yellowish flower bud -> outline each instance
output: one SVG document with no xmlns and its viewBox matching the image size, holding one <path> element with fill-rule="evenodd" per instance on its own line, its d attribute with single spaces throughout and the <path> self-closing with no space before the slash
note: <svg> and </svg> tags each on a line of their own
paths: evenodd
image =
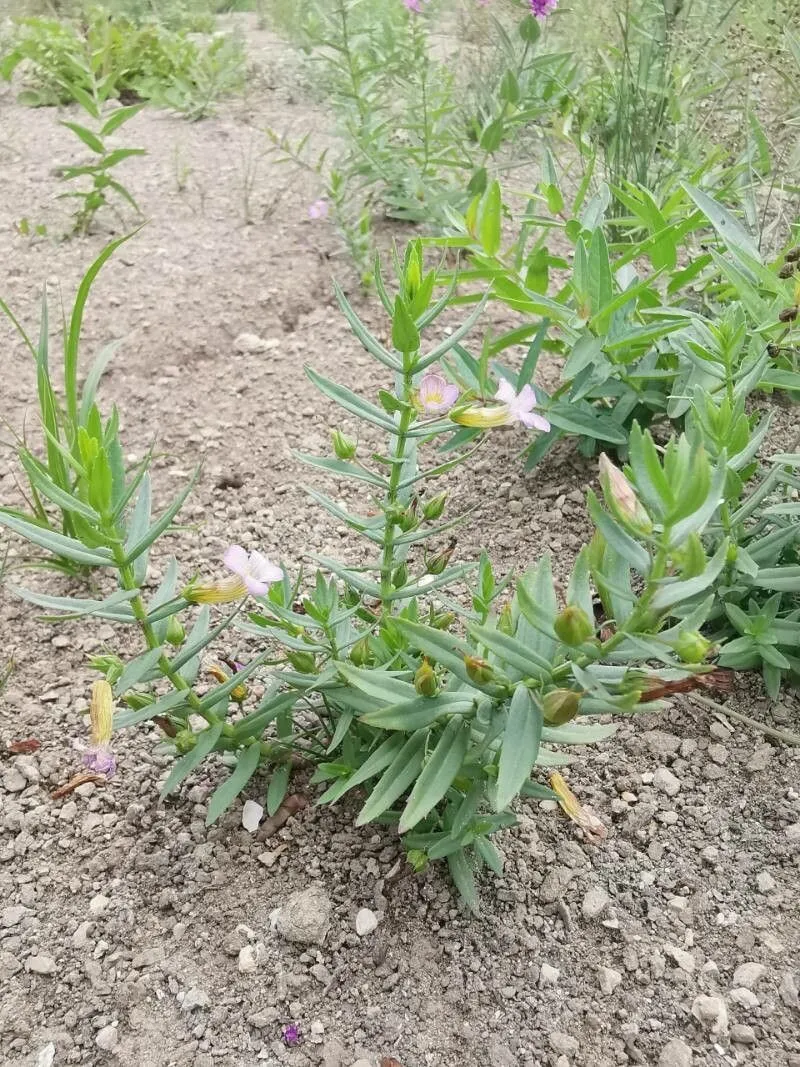
<svg viewBox="0 0 800 1067">
<path fill-rule="evenodd" d="M 603 453 L 599 458 L 600 480 L 608 506 L 617 518 L 633 532 L 639 534 L 649 534 L 653 528 L 652 521 L 640 502 L 633 488 L 623 473 Z"/>
<path fill-rule="evenodd" d="M 212 583 L 200 584 L 191 584 L 184 589 L 181 594 L 189 603 L 204 604 L 217 604 L 226 603 L 241 599 L 247 595 L 247 589 L 244 579 L 237 574 Z"/>
<path fill-rule="evenodd" d="M 421 695 L 429 697 L 435 696 L 438 691 L 438 684 L 436 674 L 427 659 L 423 659 L 414 676 L 414 683 L 416 691 Z"/>
<path fill-rule="evenodd" d="M 488 662 L 478 657 L 469 656 L 465 656 L 464 661 L 467 673 L 470 679 L 477 684 L 481 685 L 489 683 L 494 678 L 494 670 Z"/>
<path fill-rule="evenodd" d="M 584 610 L 577 605 L 568 605 L 556 618 L 554 622 L 554 630 L 560 641 L 569 646 L 579 646 L 594 635 L 594 626 Z"/>
<path fill-rule="evenodd" d="M 683 662 L 690 664 L 698 664 L 704 662 L 713 644 L 697 631 L 687 631 L 680 634 L 674 646 L 676 653 Z"/>
<path fill-rule="evenodd" d="M 555 726 L 562 725 L 572 720 L 577 715 L 580 699 L 580 694 L 570 689 L 555 689 L 545 694 L 542 703 L 544 719 L 547 724 Z"/>
</svg>

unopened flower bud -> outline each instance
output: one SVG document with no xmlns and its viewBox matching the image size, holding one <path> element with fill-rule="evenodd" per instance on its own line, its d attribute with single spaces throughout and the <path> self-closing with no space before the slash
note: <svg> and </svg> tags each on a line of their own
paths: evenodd
<svg viewBox="0 0 800 1067">
<path fill-rule="evenodd" d="M 547 724 L 555 726 L 562 725 L 572 720 L 577 715 L 580 699 L 580 695 L 572 689 L 555 689 L 545 694 L 542 704 L 544 719 Z"/>
<path fill-rule="evenodd" d="M 369 642 L 369 638 L 365 636 L 355 643 L 350 652 L 350 660 L 357 666 L 364 666 L 370 663 L 373 657 Z"/>
<path fill-rule="evenodd" d="M 298 672 L 306 674 L 311 674 L 316 672 L 316 660 L 313 654 L 309 652 L 300 650 L 290 650 L 285 654 L 288 661 Z"/>
<path fill-rule="evenodd" d="M 594 626 L 584 610 L 576 605 L 568 605 L 559 613 L 554 622 L 554 630 L 560 641 L 571 647 L 579 646 L 594 635 Z"/>
<path fill-rule="evenodd" d="M 425 557 L 425 563 L 427 572 L 434 575 L 438 575 L 442 573 L 447 566 L 454 551 L 456 543 L 456 539 L 451 539 L 447 547 L 443 550 L 431 557 Z"/>
<path fill-rule="evenodd" d="M 445 612 L 434 617 L 431 624 L 435 629 L 446 630 L 455 622 L 456 617 L 453 612 Z"/>
<path fill-rule="evenodd" d="M 704 662 L 713 644 L 697 631 L 686 631 L 680 634 L 674 645 L 674 649 L 682 662 L 690 664 L 698 664 Z"/>
<path fill-rule="evenodd" d="M 168 619 L 166 631 L 166 641 L 176 648 L 181 646 L 185 640 L 186 634 L 184 627 L 179 618 L 175 614 Z"/>
<path fill-rule="evenodd" d="M 640 502 L 634 490 L 623 473 L 602 453 L 599 460 L 600 479 L 608 506 L 617 518 L 633 532 L 637 534 L 649 534 L 653 528 L 652 521 Z"/>
<path fill-rule="evenodd" d="M 412 507 L 406 509 L 400 513 L 397 520 L 397 524 L 403 532 L 409 532 L 413 530 L 418 526 L 419 522 L 415 509 Z"/>
<path fill-rule="evenodd" d="M 337 429 L 331 431 L 332 446 L 336 456 L 341 460 L 349 460 L 355 457 L 357 450 L 357 442 Z"/>
<path fill-rule="evenodd" d="M 434 520 L 439 518 L 444 511 L 447 495 L 446 490 L 429 499 L 423 506 L 423 515 L 426 520 Z"/>
<path fill-rule="evenodd" d="M 247 686 L 243 683 L 239 683 L 230 692 L 231 699 L 238 704 L 242 704 L 246 700 L 249 691 Z"/>
<path fill-rule="evenodd" d="M 513 636 L 514 632 L 514 625 L 512 608 L 510 603 L 506 603 L 503 607 L 498 617 L 497 624 L 497 629 L 506 635 Z"/>
<path fill-rule="evenodd" d="M 192 750 L 196 744 L 197 738 L 193 731 L 185 729 L 178 732 L 174 739 L 174 743 L 177 750 L 180 754 L 185 754 Z"/>
<path fill-rule="evenodd" d="M 494 678 L 494 670 L 488 662 L 480 658 L 471 656 L 465 656 L 464 661 L 468 677 L 474 682 L 479 685 L 483 685 L 489 683 Z"/>
<path fill-rule="evenodd" d="M 148 694 L 133 692 L 127 694 L 123 699 L 125 704 L 133 710 L 141 710 L 154 702 L 154 697 Z"/>
<path fill-rule="evenodd" d="M 400 589 L 405 586 L 408 580 L 409 572 L 405 562 L 399 565 L 395 570 L 392 576 L 392 584 L 395 589 Z"/>
<path fill-rule="evenodd" d="M 438 684 L 436 674 L 427 659 L 423 658 L 422 662 L 415 673 L 414 680 L 414 685 L 417 692 L 421 695 L 429 697 L 435 696 L 438 691 Z"/>
</svg>

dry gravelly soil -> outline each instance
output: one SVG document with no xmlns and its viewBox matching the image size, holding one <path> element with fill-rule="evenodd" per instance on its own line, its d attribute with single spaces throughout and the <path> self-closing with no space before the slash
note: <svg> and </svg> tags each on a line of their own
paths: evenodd
<svg viewBox="0 0 800 1067">
<path fill-rule="evenodd" d="M 400 852 L 396 838 L 384 829 L 352 829 L 353 807 L 304 810 L 270 838 L 242 830 L 240 804 L 212 829 L 204 828 L 206 798 L 224 772 L 210 763 L 165 804 L 156 799 L 169 762 L 145 729 L 118 737 L 119 774 L 103 789 L 88 785 L 60 802 L 49 796 L 80 764 L 74 745 L 86 737 L 87 654 L 113 643 L 113 630 L 101 624 L 48 626 L 7 590 L 0 595 L 2 661 L 13 655 L 17 667 L 0 700 L 0 738 L 39 738 L 35 755 L 2 758 L 0 804 L 0 1059 L 7 1065 L 118 1064 L 130 1067 L 374 1066 L 387 1055 L 406 1067 L 661 1064 L 800 1065 L 798 865 L 800 808 L 797 753 L 683 703 L 664 715 L 624 723 L 617 736 L 568 772 L 573 789 L 608 823 L 608 840 L 594 846 L 557 814 L 530 803 L 518 805 L 519 828 L 501 837 L 506 874 L 482 885 L 482 917 L 467 916 L 441 871 L 386 882 Z M 185 574 L 213 572 L 225 544 L 241 542 L 297 567 L 309 551 L 348 552 L 343 535 L 307 504 L 299 484 L 310 477 L 291 457 L 289 448 L 326 449 L 330 411 L 300 372 L 304 361 L 373 395 L 380 381 L 331 302 L 332 272 L 359 296 L 328 224 L 307 221 L 307 205 L 319 191 L 261 159 L 252 189 L 252 226 L 243 224 L 242 185 L 246 163 L 261 152 L 260 124 L 327 135 L 330 119 L 292 97 L 293 63 L 267 34 L 252 34 L 255 70 L 247 97 L 196 125 L 148 109 L 130 125 L 127 143 L 147 145 L 149 155 L 126 166 L 131 188 L 151 223 L 115 256 L 96 286 L 86 321 L 84 358 L 115 336 L 124 340 L 101 391 L 104 404 L 120 403 L 128 451 L 136 456 L 157 436 L 156 486 L 160 504 L 179 488 L 192 465 L 204 460 L 202 480 L 183 516 L 189 531 L 169 540 Z M 476 507 L 457 552 L 467 559 L 485 542 L 501 567 L 521 566 L 547 548 L 563 574 L 586 533 L 583 494 L 594 470 L 567 446 L 528 476 L 515 458 L 523 437 L 497 433 L 473 468 L 455 478 L 455 504 Z M 34 330 L 41 284 L 58 278 L 67 295 L 110 233 L 67 242 L 23 239 L 13 225 L 24 215 L 58 233 L 66 224 L 52 168 L 73 158 L 72 142 L 51 111 L 22 110 L 8 91 L 0 100 L 2 294 Z M 2 415 L 15 427 L 34 424 L 31 360 L 3 322 Z M 332 907 L 330 930 L 322 945 L 292 943 L 270 930 L 270 913 L 295 893 L 317 887 L 314 908 Z M 800 727 L 794 695 L 771 707 L 754 678 L 741 684 L 731 704 L 772 724 Z M 785 445 L 794 416 L 778 409 L 771 449 Z M 0 498 L 17 500 L 7 452 L 0 463 Z M 361 907 L 377 914 L 377 930 L 359 938 L 353 920 Z M 285 1048 L 280 1030 L 292 1020 L 301 1027 L 302 1045 Z M 260 337 L 264 351 L 241 353 L 234 343 L 243 332 Z M 67 592 L 65 580 L 28 572 L 23 580 Z M 358 305 L 377 328 L 373 300 Z M 243 480 L 240 489 L 218 487 L 230 475 Z"/>
</svg>

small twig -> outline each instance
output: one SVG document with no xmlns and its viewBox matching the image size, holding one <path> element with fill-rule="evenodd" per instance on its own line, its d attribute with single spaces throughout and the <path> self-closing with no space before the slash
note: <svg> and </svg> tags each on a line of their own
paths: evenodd
<svg viewBox="0 0 800 1067">
<path fill-rule="evenodd" d="M 800 746 L 800 735 L 768 726 L 742 713 L 720 704 L 712 699 L 698 693 L 689 694 L 691 700 L 702 704 L 709 708 L 718 715 L 724 716 L 745 723 L 764 735 L 774 738 L 790 745 Z"/>
</svg>

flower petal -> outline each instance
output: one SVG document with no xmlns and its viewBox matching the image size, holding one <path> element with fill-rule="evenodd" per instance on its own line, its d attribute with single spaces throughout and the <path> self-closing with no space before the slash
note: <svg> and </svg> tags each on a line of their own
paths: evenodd
<svg viewBox="0 0 800 1067">
<path fill-rule="evenodd" d="M 527 383 L 519 393 L 517 399 L 519 410 L 529 412 L 536 404 L 536 397 L 533 388 Z"/>
<path fill-rule="evenodd" d="M 498 384 L 498 387 L 495 398 L 507 404 L 510 404 L 515 401 L 517 395 L 511 383 L 505 379 L 501 379 Z"/>
<path fill-rule="evenodd" d="M 449 410 L 456 402 L 459 396 L 459 389 L 457 385 L 453 383 L 447 383 L 444 387 L 442 392 L 443 398 L 443 402 L 446 406 L 445 410 Z"/>
<path fill-rule="evenodd" d="M 269 583 L 265 581 L 260 581 L 249 575 L 244 577 L 244 582 L 248 592 L 253 596 L 258 597 L 262 597 L 266 595 L 269 589 Z"/>
<path fill-rule="evenodd" d="M 231 545 L 226 551 L 223 558 L 224 563 L 233 572 L 241 576 L 245 576 L 248 568 L 248 555 L 245 549 L 239 545 Z"/>
<path fill-rule="evenodd" d="M 275 582 L 282 579 L 283 575 L 281 568 L 277 566 L 270 561 L 261 553 L 257 551 L 253 551 L 250 555 L 248 569 L 251 576 L 259 581 L 269 583 Z"/>
<path fill-rule="evenodd" d="M 551 425 L 545 417 L 531 412 L 533 421 L 532 427 L 543 432 L 549 432 L 551 429 Z"/>
</svg>

